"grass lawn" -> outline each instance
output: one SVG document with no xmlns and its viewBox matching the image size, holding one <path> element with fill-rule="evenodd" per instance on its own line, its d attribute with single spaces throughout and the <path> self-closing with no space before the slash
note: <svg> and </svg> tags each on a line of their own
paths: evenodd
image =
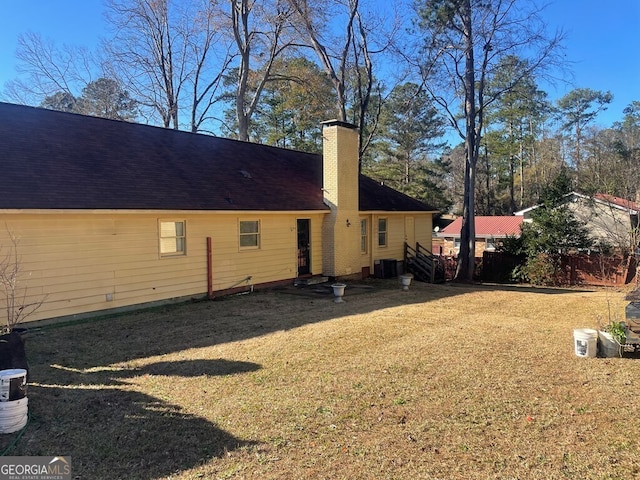
<svg viewBox="0 0 640 480">
<path fill-rule="evenodd" d="M 574 354 L 573 329 L 596 327 L 596 316 L 624 315 L 623 290 L 557 290 L 517 287 L 414 284 L 404 293 L 395 280 L 377 282 L 371 290 L 346 289 L 345 304 L 334 304 L 329 296 L 308 296 L 272 291 L 165 308 L 64 326 L 46 328 L 31 334 L 26 343 L 32 377 L 28 389 L 30 420 L 22 436 L 0 435 L 0 445 L 7 455 L 71 455 L 74 478 L 85 480 L 152 479 L 627 479 L 640 477 L 640 359 L 580 358 Z"/>
</svg>

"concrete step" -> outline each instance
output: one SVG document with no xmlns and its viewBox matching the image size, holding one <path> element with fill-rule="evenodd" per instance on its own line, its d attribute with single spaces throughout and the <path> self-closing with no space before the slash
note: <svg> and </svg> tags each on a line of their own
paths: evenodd
<svg viewBox="0 0 640 480">
<path fill-rule="evenodd" d="M 295 279 L 294 284 L 296 286 L 306 286 L 319 284 L 328 282 L 329 278 L 325 276 L 314 276 L 310 277 L 300 278 Z"/>
</svg>

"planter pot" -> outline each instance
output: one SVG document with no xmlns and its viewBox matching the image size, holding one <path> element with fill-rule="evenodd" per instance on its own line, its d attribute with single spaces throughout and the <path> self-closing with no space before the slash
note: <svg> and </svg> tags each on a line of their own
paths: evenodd
<svg viewBox="0 0 640 480">
<path fill-rule="evenodd" d="M 332 285 L 333 292 L 334 296 L 334 303 L 341 303 L 345 301 L 341 298 L 344 296 L 344 292 L 346 287 L 346 284 L 338 283 Z"/>
<path fill-rule="evenodd" d="M 404 274 L 399 277 L 401 282 L 402 288 L 402 290 L 407 291 L 408 291 L 413 277 L 411 274 Z"/>
<path fill-rule="evenodd" d="M 600 330 L 598 333 L 598 353 L 600 357 L 609 358 L 621 357 L 623 352 L 623 348 L 613 336 L 608 332 Z"/>
<path fill-rule="evenodd" d="M 24 341 L 20 333 L 16 331 L 12 331 L 10 334 L 0 335 L 0 370 L 19 369 L 23 369 L 27 371 L 27 381 L 29 376 L 29 369 L 24 345 Z"/>
</svg>

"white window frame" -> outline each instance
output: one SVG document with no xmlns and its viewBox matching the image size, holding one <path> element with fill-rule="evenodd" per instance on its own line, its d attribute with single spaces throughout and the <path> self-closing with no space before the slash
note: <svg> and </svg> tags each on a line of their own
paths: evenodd
<svg viewBox="0 0 640 480">
<path fill-rule="evenodd" d="M 256 219 L 243 219 L 238 221 L 238 244 L 240 250 L 253 250 L 260 249 L 261 245 L 261 221 Z M 255 224 L 257 228 L 256 227 L 256 231 L 243 232 L 243 224 Z M 243 245 L 243 239 L 247 239 L 249 238 L 255 238 L 255 242 L 251 242 L 251 244 Z"/>
<path fill-rule="evenodd" d="M 168 257 L 185 256 L 187 251 L 186 246 L 187 241 L 186 230 L 186 220 L 172 220 L 158 219 L 158 237 L 159 253 L 161 257 Z M 173 223 L 173 228 L 169 225 Z M 181 224 L 181 228 L 177 227 Z"/>
<path fill-rule="evenodd" d="M 495 238 L 493 237 L 486 237 L 485 240 L 485 250 L 488 251 L 495 251 L 496 249 L 497 243 Z"/>
<path fill-rule="evenodd" d="M 388 220 L 386 217 L 378 218 L 378 247 L 388 247 Z M 381 230 L 381 222 L 384 222 L 384 230 Z M 384 241 L 382 243 L 381 240 L 383 237 Z"/>
</svg>

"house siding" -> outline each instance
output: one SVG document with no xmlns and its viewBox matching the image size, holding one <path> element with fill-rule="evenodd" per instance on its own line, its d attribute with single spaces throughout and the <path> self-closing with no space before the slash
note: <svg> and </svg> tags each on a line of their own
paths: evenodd
<svg viewBox="0 0 640 480">
<path fill-rule="evenodd" d="M 602 194 L 595 194 L 592 198 L 575 192 L 565 195 L 564 203 L 579 222 L 583 223 L 597 246 L 611 247 L 620 251 L 634 251 L 637 246 L 637 234 L 638 220 L 637 205 L 631 201 Z M 532 221 L 533 213 L 538 206 L 534 206 L 516 213 L 516 215 L 522 216 L 528 222 Z"/>
<path fill-rule="evenodd" d="M 407 227 L 407 217 L 413 218 L 413 223 L 415 234 L 415 242 L 420 244 L 426 248 L 430 248 L 432 240 L 432 213 L 411 212 L 406 214 L 396 212 L 380 213 L 365 215 L 361 215 L 361 218 L 367 218 L 369 225 L 369 250 L 367 255 L 362 255 L 362 267 L 369 267 L 372 275 L 375 270 L 375 263 L 380 260 L 385 259 L 394 259 L 401 262 L 404 258 L 404 245 L 407 238 L 406 225 Z M 387 218 L 387 247 L 382 247 L 378 245 L 378 220 L 381 218 Z"/>
<path fill-rule="evenodd" d="M 606 203 L 589 199 L 577 199 L 577 201 L 568 203 L 570 209 L 578 221 L 585 224 L 589 232 L 590 237 L 595 241 L 604 245 L 626 249 L 633 249 L 633 242 L 631 218 L 629 211 L 621 209 Z"/>
<path fill-rule="evenodd" d="M 383 259 L 395 259 L 399 260 L 403 258 L 404 254 L 405 230 L 405 216 L 397 214 L 390 213 L 388 214 L 382 214 L 374 216 L 374 260 Z M 378 218 L 387 218 L 387 246 L 378 246 Z"/>
<path fill-rule="evenodd" d="M 46 296 L 45 304 L 28 321 L 73 315 L 191 296 L 204 296 L 207 291 L 207 237 L 212 237 L 212 275 L 214 291 L 224 291 L 237 286 L 256 285 L 295 278 L 297 271 L 297 253 L 296 220 L 301 215 L 289 214 L 179 214 L 174 213 L 140 214 L 22 214 L 0 215 L 0 220 L 8 227 L 0 232 L 1 254 L 6 254 L 10 245 L 9 232 L 17 237 L 21 271 L 19 295 L 27 287 L 27 302 L 34 302 Z M 161 257 L 159 251 L 158 220 L 186 220 L 186 255 Z M 238 239 L 239 220 L 260 219 L 260 248 L 253 250 L 240 250 Z M 311 220 L 312 271 L 320 274 L 322 267 L 322 221 L 325 214 L 304 215 Z M 0 308 L 4 307 L 4 300 L 0 300 Z"/>
<path fill-rule="evenodd" d="M 415 214 L 415 230 L 416 242 L 420 243 L 424 247 L 431 250 L 433 230 L 432 218 L 432 214 Z"/>
</svg>

